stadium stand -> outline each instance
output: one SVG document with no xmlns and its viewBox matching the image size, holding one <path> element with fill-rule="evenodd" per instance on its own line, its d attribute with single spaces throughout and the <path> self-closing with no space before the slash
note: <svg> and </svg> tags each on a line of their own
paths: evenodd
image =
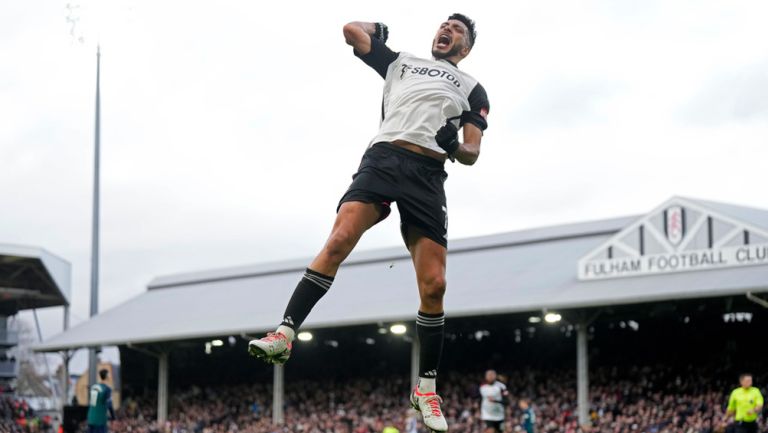
<svg viewBox="0 0 768 433">
<path fill-rule="evenodd" d="M 154 401 L 142 398 L 130 399 L 121 411 L 120 419 L 114 426 L 115 431 L 144 433 L 157 432 L 221 433 L 228 432 L 256 433 L 379 433 L 389 424 L 406 433 L 424 431 L 413 412 L 407 409 L 406 395 L 409 385 L 401 376 L 380 376 L 373 378 L 350 378 L 345 381 L 306 380 L 288 384 L 286 392 L 286 426 L 276 427 L 271 425 L 270 387 L 264 384 L 230 385 L 200 388 L 195 386 L 174 394 L 167 425 L 159 427 L 154 420 Z M 728 390 L 732 386 L 734 373 L 715 368 L 646 366 L 601 368 L 593 371 L 590 413 L 593 432 L 709 433 L 726 430 L 722 423 Z M 580 431 L 574 409 L 576 404 L 575 377 L 572 370 L 510 370 L 499 368 L 514 397 L 507 409 L 506 432 L 519 431 L 519 414 L 515 400 L 522 397 L 532 398 L 537 416 L 537 432 L 554 433 L 574 433 Z M 469 372 L 451 372 L 443 376 L 442 386 L 446 412 L 453 432 L 480 433 L 478 386 L 483 370 Z M 765 384 L 768 376 L 756 376 L 756 383 Z"/>
<path fill-rule="evenodd" d="M 0 433 L 43 433 L 52 431 L 52 419 L 48 416 L 39 416 L 29 404 L 25 400 L 12 397 L 8 395 L 0 395 Z"/>
</svg>

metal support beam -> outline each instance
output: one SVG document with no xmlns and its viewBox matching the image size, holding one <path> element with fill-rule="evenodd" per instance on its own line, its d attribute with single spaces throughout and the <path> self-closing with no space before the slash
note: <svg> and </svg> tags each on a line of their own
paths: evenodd
<svg viewBox="0 0 768 433">
<path fill-rule="evenodd" d="M 73 352 L 67 350 L 62 353 L 62 368 L 61 389 L 62 387 L 61 402 L 62 408 L 69 404 L 69 364 Z M 70 305 L 65 305 L 63 309 L 63 330 L 66 331 L 70 328 Z"/>
<path fill-rule="evenodd" d="M 420 355 L 420 344 L 418 338 L 414 338 L 412 341 L 411 362 L 411 370 L 410 374 L 411 384 L 411 388 L 416 387 L 418 380 L 419 367 Z"/>
<path fill-rule="evenodd" d="M 283 410 L 284 406 L 284 365 L 274 365 L 273 384 L 273 402 L 272 421 L 274 425 L 280 425 L 284 424 L 284 414 Z"/>
<path fill-rule="evenodd" d="M 71 359 L 71 353 L 69 350 L 61 352 L 62 358 L 62 368 L 60 382 L 61 380 L 61 396 L 60 403 L 62 408 L 69 404 L 69 363 Z"/>
<path fill-rule="evenodd" d="M 589 423 L 589 386 L 588 363 L 588 322 L 582 319 L 577 325 L 577 404 L 579 425 L 583 426 Z"/>
<path fill-rule="evenodd" d="M 60 297 L 55 295 L 44 294 L 36 291 L 32 291 L 28 289 L 11 287 L 0 286 L 0 295 L 5 300 L 34 300 L 56 302 L 60 301 Z"/>
<path fill-rule="evenodd" d="M 755 295 L 751 292 L 747 292 L 746 296 L 748 300 L 749 300 L 765 308 L 768 308 L 768 301 L 765 300 Z"/>
<path fill-rule="evenodd" d="M 158 352 L 128 343 L 126 347 L 154 358 L 158 359 L 158 376 L 157 419 L 158 423 L 163 423 L 167 420 L 169 396 L 168 390 L 169 384 L 169 349 L 165 346 Z"/>
<path fill-rule="evenodd" d="M 48 360 L 47 354 L 43 354 L 44 363 L 47 377 L 50 388 L 51 396 L 54 401 L 58 400 L 58 393 L 56 384 L 53 380 Z M 37 313 L 37 309 L 33 309 L 33 314 L 34 320 L 39 342 L 42 343 L 43 341 L 41 329 Z"/>
<path fill-rule="evenodd" d="M 164 351 L 158 354 L 158 395 L 157 420 L 160 425 L 167 420 L 168 410 L 168 401 L 169 399 L 168 394 L 169 372 L 169 355 L 167 351 Z"/>
</svg>

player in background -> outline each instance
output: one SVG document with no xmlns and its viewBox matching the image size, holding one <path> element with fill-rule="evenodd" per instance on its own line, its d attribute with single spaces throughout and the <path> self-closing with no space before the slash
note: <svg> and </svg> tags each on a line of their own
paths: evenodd
<svg viewBox="0 0 768 433">
<path fill-rule="evenodd" d="M 526 433 L 535 433 L 535 428 L 536 416 L 534 411 L 530 404 L 529 399 L 521 398 L 518 403 L 518 406 L 522 412 L 521 420 L 521 424 Z"/>
<path fill-rule="evenodd" d="M 748 373 L 740 374 L 739 380 L 740 386 L 732 391 L 729 398 L 726 415 L 726 422 L 729 417 L 733 416 L 735 423 L 735 433 L 757 433 L 758 429 L 757 422 L 758 417 L 763 408 L 764 400 L 759 388 L 753 386 L 753 380 L 752 375 Z"/>
<path fill-rule="evenodd" d="M 506 413 L 506 408 L 509 403 L 509 394 L 505 385 L 497 379 L 497 374 L 495 370 L 489 370 L 485 372 L 484 383 L 480 386 L 481 406 L 481 419 L 485 425 L 484 433 L 498 433 L 502 432 Z"/>
<path fill-rule="evenodd" d="M 330 289 L 340 266 L 367 230 L 388 216 L 392 202 L 397 202 L 401 223 L 401 235 L 412 257 L 420 300 L 416 321 L 416 333 L 420 343 L 418 385 L 411 391 L 410 404 L 421 413 L 425 425 L 433 431 L 446 432 L 448 428 L 435 387 L 443 346 L 445 321 L 443 299 L 446 288 L 446 269 L 448 212 L 444 184 L 447 177 L 444 167 L 446 159 L 470 166 L 479 158 L 481 141 L 489 108 L 487 95 L 480 83 L 457 66 L 473 49 L 476 38 L 474 22 L 463 14 L 453 14 L 440 25 L 432 41 L 432 58 L 421 58 L 405 52 L 394 52 L 386 44 L 389 29 L 382 23 L 352 22 L 345 25 L 343 31 L 346 43 L 353 48 L 353 53 L 384 79 L 383 100 L 377 103 L 381 108 L 379 131 L 371 141 L 349 188 L 338 203 L 336 220 L 325 246 L 309 265 L 289 300 L 280 325 L 275 332 L 249 342 L 249 353 L 271 363 L 284 363 L 289 357 L 294 336 L 314 306 Z M 332 128 L 344 128 L 342 112 Z M 461 127 L 464 141 L 458 138 Z M 364 283 L 357 290 L 366 290 Z"/>
<path fill-rule="evenodd" d="M 110 387 L 104 383 L 107 379 L 109 374 L 108 370 L 104 369 L 99 371 L 99 383 L 92 385 L 89 390 L 89 406 L 87 416 L 88 433 L 107 433 L 107 416 L 109 413 L 109 419 L 114 420 L 115 416 L 111 397 L 112 391 Z"/>
</svg>

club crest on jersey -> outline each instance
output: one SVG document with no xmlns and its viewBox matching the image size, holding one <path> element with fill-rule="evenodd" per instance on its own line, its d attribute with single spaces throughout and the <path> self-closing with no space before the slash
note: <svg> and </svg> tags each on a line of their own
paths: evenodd
<svg viewBox="0 0 768 433">
<path fill-rule="evenodd" d="M 404 77 L 405 73 L 411 69 L 412 69 L 412 66 L 407 64 L 403 64 L 401 68 L 401 72 L 400 77 L 402 79 Z"/>
<path fill-rule="evenodd" d="M 413 67 L 412 65 L 404 64 L 401 67 L 401 71 L 400 78 L 403 79 L 406 73 L 410 72 L 411 75 L 420 75 L 434 78 L 439 77 L 448 80 L 457 87 L 461 87 L 461 84 L 457 77 L 449 71 L 441 69 L 425 67 Z"/>
</svg>

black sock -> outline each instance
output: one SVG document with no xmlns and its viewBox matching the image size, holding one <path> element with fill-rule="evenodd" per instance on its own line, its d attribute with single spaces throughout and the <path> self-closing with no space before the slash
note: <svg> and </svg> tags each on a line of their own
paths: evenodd
<svg viewBox="0 0 768 433">
<path fill-rule="evenodd" d="M 294 291 L 285 311 L 283 320 L 281 324 L 296 330 L 299 328 L 317 302 L 326 294 L 334 279 L 333 277 L 327 276 L 307 268 L 302 278 Z"/>
<path fill-rule="evenodd" d="M 430 314 L 419 311 L 417 317 L 416 324 L 417 334 L 420 344 L 419 371 L 419 377 L 426 378 L 436 378 L 442 352 L 444 337 L 444 313 Z"/>
</svg>

